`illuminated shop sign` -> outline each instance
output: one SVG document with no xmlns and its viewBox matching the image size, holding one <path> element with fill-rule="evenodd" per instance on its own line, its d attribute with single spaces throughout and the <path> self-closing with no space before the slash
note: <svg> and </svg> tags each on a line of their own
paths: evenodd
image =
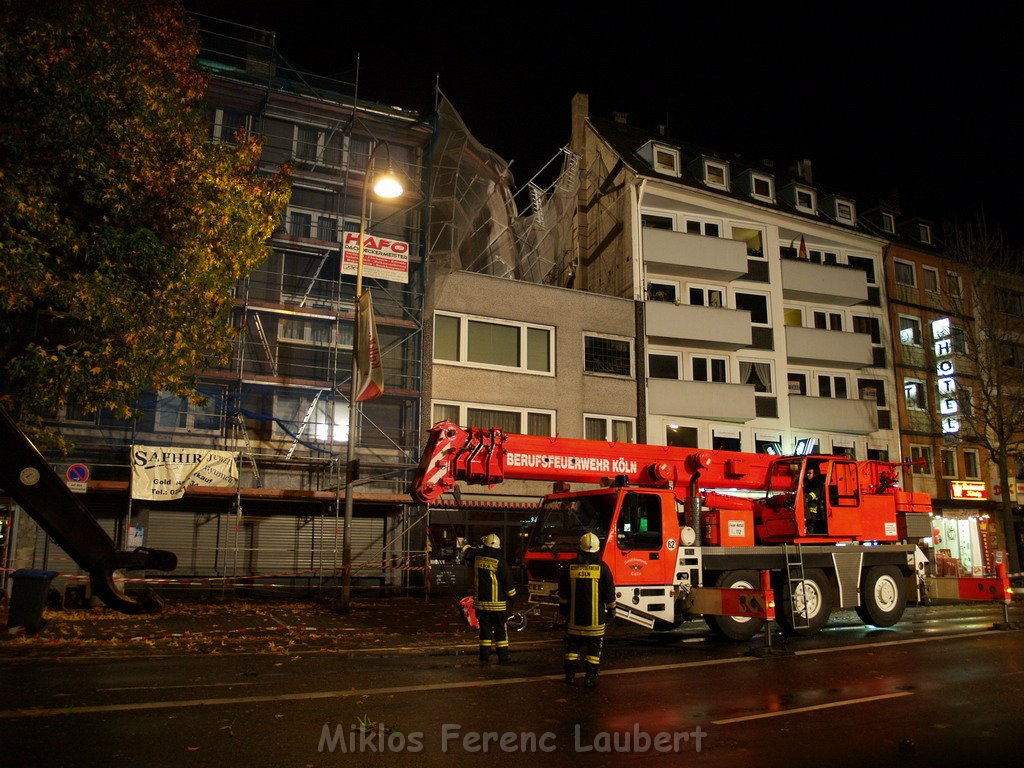
<svg viewBox="0 0 1024 768">
<path fill-rule="evenodd" d="M 956 395 L 955 367 L 953 358 L 954 354 L 951 323 L 948 317 L 932 321 L 931 325 L 934 351 L 936 359 L 937 387 L 938 393 L 937 402 L 941 427 L 944 434 L 957 434 L 960 430 L 959 407 Z"/>
<path fill-rule="evenodd" d="M 988 500 L 987 484 L 983 482 L 950 481 L 950 495 L 952 499 L 973 500 Z"/>
</svg>

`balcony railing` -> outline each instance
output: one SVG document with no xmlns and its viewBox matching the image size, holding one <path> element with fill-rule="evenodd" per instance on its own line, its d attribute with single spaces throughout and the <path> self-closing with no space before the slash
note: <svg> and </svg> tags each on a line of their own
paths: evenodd
<svg viewBox="0 0 1024 768">
<path fill-rule="evenodd" d="M 795 365 L 824 366 L 838 368 L 859 369 L 871 366 L 874 360 L 870 334 L 844 332 L 794 326 L 786 326 L 785 330 L 788 362 Z"/>
<path fill-rule="evenodd" d="M 738 310 L 692 305 L 678 305 L 668 302 L 647 301 L 645 305 L 646 335 L 653 341 L 680 343 L 711 349 L 734 350 L 750 346 L 752 342 L 752 335 L 749 312 Z"/>
<path fill-rule="evenodd" d="M 643 228 L 643 257 L 649 271 L 668 276 L 694 277 L 719 281 L 732 281 L 744 275 L 748 268 L 746 246 L 742 241 L 649 228 Z"/>
<path fill-rule="evenodd" d="M 756 418 L 754 387 L 749 385 L 667 379 L 650 379 L 648 383 L 648 405 L 651 413 L 664 416 L 696 418 L 735 422 L 745 422 Z"/>
</svg>

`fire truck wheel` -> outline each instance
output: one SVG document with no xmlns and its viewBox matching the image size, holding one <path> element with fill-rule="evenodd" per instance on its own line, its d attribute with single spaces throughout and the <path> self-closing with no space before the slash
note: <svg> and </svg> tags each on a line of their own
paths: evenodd
<svg viewBox="0 0 1024 768">
<path fill-rule="evenodd" d="M 764 624 L 763 619 L 743 617 L 705 615 L 704 619 L 713 632 L 727 639 L 737 641 L 747 641 L 762 631 Z M 722 572 L 715 581 L 715 586 L 725 588 L 758 589 L 760 584 L 758 572 L 750 570 Z"/>
<path fill-rule="evenodd" d="M 889 627 L 897 623 L 903 615 L 906 604 L 906 580 L 896 565 L 872 566 L 865 570 L 861 587 L 862 605 L 855 610 L 865 624 L 880 627 Z"/>
<path fill-rule="evenodd" d="M 781 604 L 777 613 L 777 620 L 782 630 L 790 635 L 807 636 L 817 634 L 828 622 L 832 606 L 832 594 L 831 587 L 825 573 L 820 569 L 810 568 L 805 570 L 803 582 L 792 583 L 783 583 Z"/>
</svg>

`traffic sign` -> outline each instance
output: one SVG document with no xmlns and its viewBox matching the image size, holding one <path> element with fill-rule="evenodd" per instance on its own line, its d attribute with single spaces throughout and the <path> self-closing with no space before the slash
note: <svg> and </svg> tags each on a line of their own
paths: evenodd
<svg viewBox="0 0 1024 768">
<path fill-rule="evenodd" d="M 84 464 L 80 463 L 76 463 L 69 466 L 66 473 L 67 480 L 71 482 L 84 482 L 88 481 L 90 473 L 88 467 Z"/>
</svg>

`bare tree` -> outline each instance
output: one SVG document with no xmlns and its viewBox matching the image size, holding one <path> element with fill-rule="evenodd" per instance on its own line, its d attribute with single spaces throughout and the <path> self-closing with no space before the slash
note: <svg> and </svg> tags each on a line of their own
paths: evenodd
<svg viewBox="0 0 1024 768">
<path fill-rule="evenodd" d="M 958 383 L 956 397 L 959 407 L 961 426 L 960 437 L 965 443 L 977 446 L 987 453 L 998 472 L 1002 501 L 997 517 L 1006 537 L 1010 570 L 1020 571 L 1020 558 L 1016 542 L 1013 515 L 1016 499 L 1017 462 L 1024 449 L 1024 275 L 1020 252 L 1008 244 L 999 230 L 982 221 L 957 230 L 949 244 L 950 254 L 964 265 L 969 282 L 953 299 L 961 315 L 975 320 L 954 331 L 964 338 L 952 337 L 950 342 L 968 357 L 973 376 Z"/>
</svg>

